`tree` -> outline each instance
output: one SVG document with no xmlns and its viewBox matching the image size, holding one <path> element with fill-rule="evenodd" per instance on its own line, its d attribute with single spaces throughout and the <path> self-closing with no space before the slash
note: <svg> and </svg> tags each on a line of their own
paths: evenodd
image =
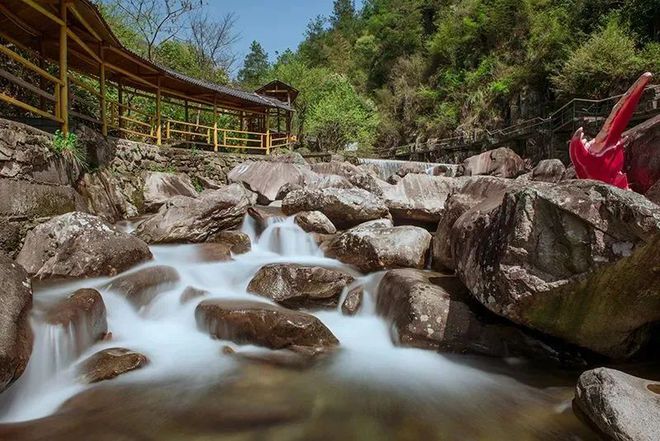
<svg viewBox="0 0 660 441">
<path fill-rule="evenodd" d="M 346 31 L 350 29 L 354 23 L 356 12 L 354 0 L 334 0 L 333 8 L 333 12 L 329 19 L 332 27 L 341 31 Z"/>
<path fill-rule="evenodd" d="M 238 41 L 238 36 L 234 31 L 234 29 L 237 18 L 234 13 L 228 13 L 216 21 L 210 15 L 203 11 L 199 11 L 191 17 L 190 25 L 191 35 L 189 41 L 194 48 L 198 66 L 207 66 L 210 71 L 217 71 L 230 72 L 236 60 L 235 54 L 233 51 L 233 45 Z M 211 78 L 203 78 L 206 79 L 211 79 L 217 75 L 211 75 Z"/>
<path fill-rule="evenodd" d="M 239 71 L 237 79 L 243 87 L 251 90 L 255 89 L 264 84 L 270 67 L 267 54 L 259 42 L 253 41 L 250 48 L 250 51 L 246 57 L 243 64 L 243 68 Z"/>
</svg>

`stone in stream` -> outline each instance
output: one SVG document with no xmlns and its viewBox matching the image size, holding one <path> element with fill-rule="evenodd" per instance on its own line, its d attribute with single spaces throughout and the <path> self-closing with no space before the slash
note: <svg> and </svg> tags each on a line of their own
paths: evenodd
<svg viewBox="0 0 660 441">
<path fill-rule="evenodd" d="M 320 211 L 307 211 L 296 214 L 294 222 L 306 232 L 311 233 L 330 234 L 334 234 L 338 231 L 331 221 Z"/>
<path fill-rule="evenodd" d="M 137 308 L 148 305 L 151 301 L 161 293 L 174 287 L 180 280 L 179 275 L 175 268 L 168 266 L 153 266 L 138 270 L 134 272 L 120 276 L 110 281 L 104 288 L 117 293 L 123 296 Z"/>
<path fill-rule="evenodd" d="M 261 206 L 253 206 L 248 209 L 248 215 L 256 222 L 256 231 L 260 234 L 268 227 L 270 223 L 276 220 L 283 219 L 287 216 L 282 211 L 281 207 Z"/>
<path fill-rule="evenodd" d="M 79 373 L 85 383 L 94 383 L 109 380 L 126 373 L 146 366 L 149 362 L 146 356 L 137 352 L 123 348 L 108 348 L 100 351 L 83 361 L 78 367 Z"/>
<path fill-rule="evenodd" d="M 628 358 L 644 345 L 649 335 L 649 325 L 660 320 L 660 273 L 656 270 L 660 264 L 660 207 L 635 192 L 622 190 L 596 181 L 570 180 L 555 184 L 531 182 L 520 188 L 507 191 L 501 203 L 465 213 L 453 226 L 450 233 L 451 247 L 458 275 L 475 297 L 490 310 L 517 323 L 613 358 Z"/>
<path fill-rule="evenodd" d="M 210 294 L 208 291 L 200 289 L 190 286 L 185 288 L 180 297 L 180 304 L 185 304 L 199 298 L 208 296 Z"/>
<path fill-rule="evenodd" d="M 234 167 L 228 174 L 228 181 L 235 183 L 240 183 L 258 195 L 258 204 L 267 205 L 276 200 L 280 188 L 287 184 L 303 184 L 305 181 L 305 177 L 311 174 L 310 166 L 290 163 L 267 161 L 248 161 Z"/>
<path fill-rule="evenodd" d="M 336 308 L 340 295 L 346 286 L 354 281 L 353 277 L 340 271 L 314 266 L 295 264 L 270 264 L 261 267 L 250 282 L 247 288 L 248 292 L 269 298 L 277 303 L 289 308 L 307 308 L 311 307 L 330 308 Z"/>
<path fill-rule="evenodd" d="M 354 265 L 362 271 L 367 272 L 398 268 L 423 268 L 426 262 L 432 235 L 422 228 L 411 226 L 403 226 L 393 227 L 387 222 L 378 220 L 365 223 L 336 236 L 326 247 L 326 254 L 330 257 L 335 258 L 346 264 Z"/>
<path fill-rule="evenodd" d="M 79 289 L 69 296 L 61 300 L 47 311 L 44 322 L 54 325 L 61 326 L 66 333 L 71 333 L 75 344 L 76 354 L 80 354 L 92 345 L 106 336 L 108 329 L 105 304 L 100 293 L 94 289 Z"/>
<path fill-rule="evenodd" d="M 112 276 L 122 272 L 140 263 L 151 259 L 152 255 L 146 243 L 130 234 L 124 233 L 111 226 L 97 216 L 79 212 L 74 212 L 55 217 L 38 226 L 27 234 L 24 245 L 17 258 L 17 262 L 26 268 L 30 275 L 40 279 L 57 278 L 71 278 Z"/>
<path fill-rule="evenodd" d="M 89 212 L 98 216 L 108 222 L 113 223 L 126 219 L 138 216 L 138 209 L 128 199 L 124 194 L 121 184 L 117 178 L 107 169 L 101 169 L 93 172 L 84 174 L 81 180 L 78 184 L 77 189 L 86 201 Z"/>
<path fill-rule="evenodd" d="M 660 432 L 660 383 L 632 376 L 613 369 L 599 368 L 582 373 L 578 381 L 574 405 L 601 432 L 609 438 L 621 441 L 656 441 Z"/>
<path fill-rule="evenodd" d="M 22 375 L 29 360 L 32 351 L 33 337 L 32 331 L 29 321 L 29 315 L 32 305 L 33 292 L 27 272 L 18 264 L 0 252 L 0 302 L 2 306 L 0 317 L 0 393 L 8 387 Z"/>
<path fill-rule="evenodd" d="M 378 313 L 390 321 L 394 329 L 393 337 L 398 345 L 460 353 L 467 352 L 491 356 L 519 356 L 556 357 L 560 356 L 542 343 L 528 336 L 520 330 L 489 312 L 476 303 L 460 280 L 454 276 L 428 271 L 409 269 L 389 270 L 379 284 L 376 299 L 376 308 Z"/>
<path fill-rule="evenodd" d="M 210 240 L 220 232 L 238 228 L 243 220 L 248 208 L 251 204 L 249 192 L 237 183 L 217 190 L 209 190 L 204 192 L 197 198 L 181 196 L 175 196 L 162 206 L 159 211 L 139 224 L 136 230 L 136 234 L 148 243 L 200 243 Z"/>
<path fill-rule="evenodd" d="M 213 337 L 220 339 L 232 341 L 239 344 L 252 344 L 273 349 L 283 349 L 323 351 L 336 347 L 339 342 L 329 329 L 318 319 L 312 315 L 275 306 L 267 303 L 237 300 L 205 300 L 198 305 L 195 312 L 195 316 L 199 329 L 209 333 Z"/>
<path fill-rule="evenodd" d="M 357 188 L 348 189 L 326 188 L 321 190 L 311 190 L 303 189 L 290 192 L 284 199 L 282 203 L 282 210 L 287 215 L 292 215 L 304 211 L 319 211 L 326 215 L 337 228 L 349 228 L 367 221 L 389 217 L 389 212 L 383 200 L 365 190 Z"/>
<path fill-rule="evenodd" d="M 190 179 L 185 173 L 146 172 L 144 178 L 144 186 L 143 190 L 144 200 L 144 209 L 148 212 L 156 212 L 162 205 L 175 196 L 197 197 L 198 193 Z"/>
<path fill-rule="evenodd" d="M 382 181 L 373 175 L 348 162 L 332 161 L 328 163 L 318 163 L 311 166 L 312 170 L 322 176 L 335 177 L 334 180 L 326 183 L 326 187 L 345 188 L 353 187 L 362 189 L 377 196 L 382 196 L 382 191 L 381 187 Z M 324 187 L 318 183 L 316 185 L 312 182 L 308 189 L 320 189 Z M 344 179 L 339 181 L 336 177 Z"/>
<path fill-rule="evenodd" d="M 228 261 L 232 260 L 232 255 L 244 254 L 251 250 L 251 242 L 249 236 L 239 231 L 223 231 L 214 236 L 212 241 L 196 245 L 196 248 L 202 262 L 211 262 Z"/>
<path fill-rule="evenodd" d="M 342 314 L 350 316 L 357 314 L 358 313 L 362 305 L 364 294 L 364 288 L 360 285 L 349 290 L 345 299 L 341 306 Z"/>
<path fill-rule="evenodd" d="M 508 178 L 514 178 L 525 172 L 525 163 L 522 158 L 509 148 L 502 147 L 470 157 L 463 161 L 464 176 L 487 175 Z"/>
</svg>

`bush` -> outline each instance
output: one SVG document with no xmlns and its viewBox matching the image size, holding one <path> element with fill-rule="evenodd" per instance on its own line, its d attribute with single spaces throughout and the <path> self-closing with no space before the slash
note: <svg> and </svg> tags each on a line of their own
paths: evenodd
<svg viewBox="0 0 660 441">
<path fill-rule="evenodd" d="M 57 129 L 53 139 L 52 150 L 57 154 L 77 164 L 83 168 L 87 168 L 86 155 L 85 151 L 77 145 L 77 137 L 74 133 L 70 132 L 66 134 Z"/>
</svg>

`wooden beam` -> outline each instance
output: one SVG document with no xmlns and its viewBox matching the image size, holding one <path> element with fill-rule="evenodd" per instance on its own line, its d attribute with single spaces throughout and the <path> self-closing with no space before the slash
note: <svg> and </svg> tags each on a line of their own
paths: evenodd
<svg viewBox="0 0 660 441">
<path fill-rule="evenodd" d="M 37 95 L 50 101 L 56 101 L 56 97 L 54 95 L 50 94 L 36 86 L 27 82 L 20 78 L 0 68 L 0 77 L 1 77 L 22 87 Z"/>
<path fill-rule="evenodd" d="M 99 72 L 99 78 L 100 108 L 100 114 L 102 125 L 102 132 L 103 136 L 108 136 L 108 126 L 106 114 L 106 78 L 105 65 L 103 61 L 104 55 L 104 50 L 102 47 L 100 50 L 101 56 L 101 60 Z"/>
<path fill-rule="evenodd" d="M 51 81 L 59 85 L 61 80 L 51 74 L 28 60 L 24 58 L 10 49 L 3 45 L 0 45 L 0 52 L 6 55 L 13 60 L 32 70 L 38 74 Z"/>
<path fill-rule="evenodd" d="M 3 14 L 12 22 L 27 33 L 35 37 L 41 36 L 41 33 L 25 22 L 20 18 L 14 14 L 11 10 L 1 3 L 0 4 L 0 12 Z"/>
<path fill-rule="evenodd" d="M 67 35 L 72 39 L 83 49 L 98 63 L 100 63 L 101 59 L 95 51 L 91 48 L 79 37 L 69 28 L 67 26 Z"/>
<path fill-rule="evenodd" d="M 60 117 L 62 120 L 62 127 L 61 129 L 64 134 L 67 134 L 69 130 L 68 111 L 68 52 L 67 48 L 68 44 L 68 35 L 67 31 L 68 27 L 67 22 L 67 4 L 66 0 L 60 0 L 60 16 L 59 51 L 60 86 L 60 92 L 59 97 L 60 103 Z"/>
<path fill-rule="evenodd" d="M 27 104 L 1 92 L 0 93 L 0 100 L 21 108 L 28 111 L 49 119 L 62 123 L 61 119 L 47 112 Z"/>
<path fill-rule="evenodd" d="M 57 16 L 49 11 L 34 0 L 21 0 L 21 1 L 47 17 L 56 23 L 61 26 L 65 26 L 65 22 L 62 18 Z M 68 0 L 60 0 L 60 4 L 65 6 Z M 62 11 L 60 9 L 60 15 L 62 15 Z"/>
<path fill-rule="evenodd" d="M 82 16 L 73 3 L 67 5 L 69 9 L 75 17 L 85 28 L 97 41 L 102 41 L 102 39 L 94 29 Z"/>
<path fill-rule="evenodd" d="M 160 78 L 159 76 L 157 82 L 156 107 L 156 139 L 157 141 L 156 143 L 159 147 L 162 143 L 162 132 L 161 128 L 162 124 L 161 117 L 161 95 Z"/>
</svg>

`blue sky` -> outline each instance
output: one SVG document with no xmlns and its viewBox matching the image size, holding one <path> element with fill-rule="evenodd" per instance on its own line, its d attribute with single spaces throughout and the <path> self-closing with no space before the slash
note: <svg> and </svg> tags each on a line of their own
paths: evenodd
<svg viewBox="0 0 660 441">
<path fill-rule="evenodd" d="M 295 49 L 303 38 L 308 22 L 318 15 L 329 16 L 332 10 L 333 0 L 210 0 L 208 4 L 211 13 L 220 16 L 232 11 L 238 16 L 236 30 L 241 36 L 235 48 L 239 64 L 241 64 L 253 40 L 259 41 L 268 53 L 270 61 L 274 60 L 276 51 L 281 53 L 288 48 Z"/>
</svg>

